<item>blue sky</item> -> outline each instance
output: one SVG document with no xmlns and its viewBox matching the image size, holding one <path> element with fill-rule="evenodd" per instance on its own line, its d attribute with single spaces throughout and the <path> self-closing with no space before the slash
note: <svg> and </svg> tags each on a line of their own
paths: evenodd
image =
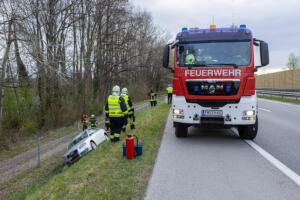
<svg viewBox="0 0 300 200">
<path fill-rule="evenodd" d="M 130 0 L 134 5 L 151 13 L 153 17 L 154 23 L 164 30 L 169 31 L 175 38 L 175 34 L 181 30 L 181 27 L 191 27 L 208 28 L 214 17 L 214 23 L 219 27 L 228 27 L 233 23 L 237 25 L 241 24 L 245 24 L 252 30 L 254 37 L 264 40 L 269 43 L 270 57 L 270 65 L 265 68 L 265 70 L 277 68 L 285 68 L 290 53 L 293 52 L 300 56 L 300 0 Z"/>
</svg>

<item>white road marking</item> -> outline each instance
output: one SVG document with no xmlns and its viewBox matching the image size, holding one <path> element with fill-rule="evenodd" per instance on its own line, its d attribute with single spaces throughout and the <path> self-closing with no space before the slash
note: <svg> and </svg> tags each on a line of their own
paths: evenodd
<svg viewBox="0 0 300 200">
<path fill-rule="evenodd" d="M 275 103 L 276 103 L 284 105 L 292 106 L 296 106 L 296 107 L 300 105 L 283 102 L 277 101 L 276 100 L 272 100 L 261 98 L 258 99 L 264 101 Z"/>
<path fill-rule="evenodd" d="M 267 109 L 261 108 L 257 108 L 260 110 L 262 110 L 268 112 L 272 112 L 272 111 Z"/>
<path fill-rule="evenodd" d="M 273 156 L 251 140 L 244 140 L 246 143 L 260 154 L 266 159 L 274 166 L 293 181 L 299 186 L 300 186 L 300 176 L 285 165 Z M 234 134 L 238 135 L 238 130 L 235 128 L 230 129 L 232 130 Z"/>
<path fill-rule="evenodd" d="M 277 159 L 270 154 L 255 143 L 251 140 L 243 140 L 248 144 L 265 158 L 278 169 L 292 180 L 299 186 L 300 186 L 300 176 L 285 165 Z"/>
</svg>

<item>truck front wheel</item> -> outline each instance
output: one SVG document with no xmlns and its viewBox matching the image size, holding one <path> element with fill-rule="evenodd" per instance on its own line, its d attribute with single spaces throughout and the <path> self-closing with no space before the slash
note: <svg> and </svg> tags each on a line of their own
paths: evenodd
<svg viewBox="0 0 300 200">
<path fill-rule="evenodd" d="M 180 125 L 176 127 L 175 128 L 175 133 L 176 137 L 180 138 L 185 137 L 187 137 L 188 129 L 188 128 L 189 127 Z"/>
<path fill-rule="evenodd" d="M 240 138 L 243 139 L 253 140 L 256 137 L 258 129 L 258 119 L 256 116 L 256 120 L 255 124 L 251 125 L 247 125 L 239 126 L 238 129 Z"/>
</svg>

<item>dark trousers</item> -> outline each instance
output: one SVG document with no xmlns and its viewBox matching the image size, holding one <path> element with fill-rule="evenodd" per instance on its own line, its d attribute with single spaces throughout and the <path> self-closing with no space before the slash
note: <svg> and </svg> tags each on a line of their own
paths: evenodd
<svg viewBox="0 0 300 200">
<path fill-rule="evenodd" d="M 122 117 L 111 117 L 109 118 L 110 122 L 110 137 L 111 139 L 115 138 L 115 139 L 119 140 L 121 131 L 122 129 L 122 127 L 124 123 L 124 118 Z"/>
<path fill-rule="evenodd" d="M 168 104 L 172 104 L 172 93 L 168 93 Z"/>
<path fill-rule="evenodd" d="M 154 100 L 155 101 L 150 101 L 150 103 L 151 107 L 156 106 L 156 101 Z"/>
</svg>

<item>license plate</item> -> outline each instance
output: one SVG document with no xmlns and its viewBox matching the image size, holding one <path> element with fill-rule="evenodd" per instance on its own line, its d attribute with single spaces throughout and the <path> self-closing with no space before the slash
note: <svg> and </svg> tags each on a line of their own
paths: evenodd
<svg viewBox="0 0 300 200">
<path fill-rule="evenodd" d="M 218 117 L 223 115 L 223 114 L 222 110 L 202 110 L 202 116 L 207 116 Z"/>
</svg>

